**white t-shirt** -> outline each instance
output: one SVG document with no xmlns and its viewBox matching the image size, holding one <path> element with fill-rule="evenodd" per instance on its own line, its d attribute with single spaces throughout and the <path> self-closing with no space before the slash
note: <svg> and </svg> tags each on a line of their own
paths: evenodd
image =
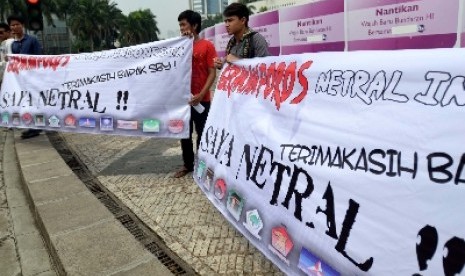
<svg viewBox="0 0 465 276">
<path fill-rule="evenodd" d="M 3 78 L 3 76 L 7 61 L 7 55 L 12 54 L 12 47 L 11 47 L 14 40 L 13 38 L 9 38 L 9 39 L 3 41 L 0 45 L 0 83 Z"/>
</svg>

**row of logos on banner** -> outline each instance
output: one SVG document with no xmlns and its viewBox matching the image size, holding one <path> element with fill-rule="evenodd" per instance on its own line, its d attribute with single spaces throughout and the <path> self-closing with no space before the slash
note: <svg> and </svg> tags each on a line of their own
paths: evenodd
<svg viewBox="0 0 465 276">
<path fill-rule="evenodd" d="M 241 225 L 254 237 L 259 240 L 262 240 L 261 232 L 264 227 L 264 223 L 257 208 L 252 208 L 246 211 L 246 205 L 245 198 L 233 187 L 226 182 L 224 178 L 218 177 L 215 178 L 215 174 L 213 170 L 207 166 L 205 161 L 200 160 L 195 167 L 194 176 L 206 193 L 211 195 L 223 206 L 236 221 L 240 222 L 243 214 L 245 211 L 245 219 Z M 271 230 L 271 239 L 267 248 L 280 259 L 289 266 L 292 262 L 288 259 L 288 255 L 294 250 L 293 236 L 284 225 L 275 225 Z M 340 275 L 337 271 L 312 253 L 309 249 L 301 246 L 297 267 L 307 275 L 324 275 L 333 276 Z"/>
<path fill-rule="evenodd" d="M 15 113 L 2 112 L 1 117 L 1 125 L 5 127 L 18 127 L 53 128 L 60 129 L 58 128 L 74 129 L 79 128 L 92 129 L 96 129 L 103 132 L 112 132 L 116 129 L 130 131 L 141 131 L 145 133 L 158 133 L 163 130 L 164 126 L 170 133 L 176 134 L 180 133 L 184 130 L 185 124 L 183 120 L 179 119 L 174 119 L 170 120 L 165 124 L 159 120 L 154 118 L 139 120 L 128 120 L 116 119 L 112 116 L 102 116 L 98 118 L 92 117 L 77 117 L 73 114 L 69 114 L 62 118 L 56 115 L 37 114 L 13 112 Z"/>
</svg>

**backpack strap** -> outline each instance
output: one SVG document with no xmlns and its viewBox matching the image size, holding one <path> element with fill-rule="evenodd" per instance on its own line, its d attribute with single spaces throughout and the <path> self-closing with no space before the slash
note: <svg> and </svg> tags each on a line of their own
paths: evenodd
<svg viewBox="0 0 465 276">
<path fill-rule="evenodd" d="M 253 37 L 257 32 L 254 31 L 249 33 L 244 37 L 244 43 L 241 55 L 239 56 L 242 58 L 251 58 L 255 57 L 255 51 L 253 43 Z M 232 48 L 236 42 L 234 36 L 230 38 L 226 47 L 226 56 L 230 53 Z"/>
<path fill-rule="evenodd" d="M 242 54 L 242 58 L 253 58 L 255 55 L 255 51 L 253 43 L 253 36 L 258 32 L 252 31 L 245 36 L 244 41 L 243 51 Z"/>
<path fill-rule="evenodd" d="M 255 48 L 253 43 L 253 39 L 254 35 L 258 32 L 253 31 L 255 32 L 252 32 L 249 36 L 249 43 L 250 47 L 249 56 L 247 57 L 251 58 L 255 57 Z"/>
<path fill-rule="evenodd" d="M 228 42 L 228 43 L 226 47 L 226 57 L 229 53 L 230 54 L 232 48 L 235 42 L 235 39 L 233 35 Z"/>
</svg>

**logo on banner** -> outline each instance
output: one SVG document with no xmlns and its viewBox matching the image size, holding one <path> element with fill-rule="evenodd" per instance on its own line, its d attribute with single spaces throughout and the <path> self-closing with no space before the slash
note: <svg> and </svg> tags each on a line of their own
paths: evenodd
<svg viewBox="0 0 465 276">
<path fill-rule="evenodd" d="M 100 118 L 100 130 L 103 131 L 113 131 L 114 129 L 113 117 L 105 116 Z"/>
<path fill-rule="evenodd" d="M 184 127 L 184 123 L 182 120 L 178 119 L 172 119 L 174 120 L 170 120 L 168 125 L 168 129 L 171 133 L 176 134 L 180 133 L 183 131 Z"/>
<path fill-rule="evenodd" d="M 64 120 L 64 126 L 68 128 L 76 128 L 77 121 L 76 117 L 71 114 L 70 114 L 66 116 Z"/>
<path fill-rule="evenodd" d="M 138 121 L 131 121 L 121 120 L 117 120 L 117 127 L 118 129 L 133 130 L 137 130 L 138 128 Z"/>
<path fill-rule="evenodd" d="M 225 181 L 223 180 L 225 179 L 217 179 L 215 183 L 214 190 L 214 194 L 217 199 L 222 200 L 225 196 L 226 192 L 226 188 L 227 186 Z"/>
<path fill-rule="evenodd" d="M 45 115 L 41 114 L 37 114 L 36 116 L 35 114 L 35 126 L 44 127 L 46 126 L 45 119 Z"/>
<path fill-rule="evenodd" d="M 259 240 L 261 240 L 261 236 L 259 234 L 260 231 L 263 227 L 263 223 L 260 216 L 258 212 L 259 211 L 255 209 L 246 212 L 246 222 L 243 223 L 244 227 L 255 237 Z"/>
<path fill-rule="evenodd" d="M 282 226 L 279 226 L 272 229 L 272 239 L 271 244 L 268 248 L 284 262 L 288 265 L 290 264 L 288 259 L 286 259 L 287 255 L 289 254 L 292 249 L 294 244 L 293 244 L 292 240 L 287 231 L 286 227 Z"/>
<path fill-rule="evenodd" d="M 49 126 L 55 128 L 59 128 L 60 126 L 60 120 L 56 115 L 52 115 L 51 117 L 50 115 L 48 122 L 49 120 Z"/>
<path fill-rule="evenodd" d="M 302 246 L 299 259 L 298 268 L 302 271 L 307 275 L 312 276 L 339 276 L 340 274 L 331 267 L 322 261 L 308 250 Z"/>
<path fill-rule="evenodd" d="M 33 122 L 33 116 L 29 113 L 24 113 L 21 117 L 23 124 L 27 126 L 31 125 Z"/>
<path fill-rule="evenodd" d="M 208 168 L 206 172 L 206 178 L 204 182 L 203 183 L 206 190 L 210 191 L 213 182 L 214 174 L 213 170 L 210 168 Z"/>
<path fill-rule="evenodd" d="M 95 128 L 96 126 L 96 119 L 94 118 L 87 117 L 83 117 L 79 119 L 79 126 L 82 127 L 91 128 Z"/>
<path fill-rule="evenodd" d="M 9 117 L 10 117 L 8 112 L 4 112 L 3 114 L 2 112 L 2 125 L 7 126 L 9 125 Z"/>
<path fill-rule="evenodd" d="M 237 221 L 239 221 L 243 208 L 244 204 L 244 199 L 234 190 L 230 190 L 228 195 L 227 204 L 227 208 L 228 210 L 236 220 Z"/>
<path fill-rule="evenodd" d="M 20 119 L 20 114 L 15 112 L 15 113 L 12 114 L 12 125 L 15 126 L 19 126 L 21 122 Z"/>
<path fill-rule="evenodd" d="M 144 119 L 143 122 L 143 132 L 148 132 L 155 133 L 160 131 L 160 121 L 156 119 Z"/>
<path fill-rule="evenodd" d="M 196 179 L 202 180 L 204 177 L 206 173 L 207 167 L 205 161 L 202 160 L 198 162 L 197 168 L 195 174 L 195 176 L 198 178 Z"/>
</svg>

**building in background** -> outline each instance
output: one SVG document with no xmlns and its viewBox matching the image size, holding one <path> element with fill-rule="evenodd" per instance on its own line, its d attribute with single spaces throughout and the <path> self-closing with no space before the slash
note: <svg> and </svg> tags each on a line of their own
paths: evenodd
<svg viewBox="0 0 465 276">
<path fill-rule="evenodd" d="M 281 8 L 290 6 L 299 5 L 311 2 L 316 2 L 321 0 L 262 0 L 260 1 L 256 1 L 249 4 L 247 5 L 253 5 L 256 9 L 257 12 L 263 8 L 265 8 L 268 10 L 275 10 Z M 230 1 L 233 2 L 237 2 L 235 1 Z"/>
<path fill-rule="evenodd" d="M 204 14 L 204 0 L 190 0 L 189 2 L 190 9 L 197 12 L 201 14 Z"/>
<path fill-rule="evenodd" d="M 71 48 L 70 45 L 71 42 L 70 33 L 65 21 L 54 18 L 54 26 L 49 26 L 46 22 L 44 25 L 44 30 L 37 33 L 36 36 L 43 48 L 43 53 L 49 55 L 53 55 L 70 53 Z"/>
<path fill-rule="evenodd" d="M 224 9 L 228 4 L 231 1 L 225 0 L 190 0 L 190 9 L 199 13 L 204 17 L 208 15 L 212 15 L 221 14 Z"/>
<path fill-rule="evenodd" d="M 190 9 L 200 13 L 204 18 L 208 15 L 212 15 L 221 14 L 226 6 L 234 2 L 240 2 L 236 0 L 190 0 Z M 255 11 L 259 11 L 262 9 L 273 10 L 289 6 L 304 4 L 310 2 L 315 2 L 321 0 L 261 0 L 259 1 L 254 1 L 248 4 L 255 7 Z"/>
<path fill-rule="evenodd" d="M 228 4 L 228 0 L 207 0 L 207 14 L 221 14 Z"/>
</svg>

